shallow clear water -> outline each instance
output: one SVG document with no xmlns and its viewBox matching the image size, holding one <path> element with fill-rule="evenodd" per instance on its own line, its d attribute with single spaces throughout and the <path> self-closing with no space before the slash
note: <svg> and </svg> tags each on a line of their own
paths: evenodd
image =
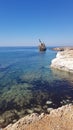
<svg viewBox="0 0 73 130">
<path fill-rule="evenodd" d="M 56 108 L 65 104 L 72 103 L 73 103 L 73 74 L 72 74 L 65 72 L 60 71 L 53 69 L 50 68 L 51 61 L 56 55 L 56 51 L 52 51 L 52 50 L 48 48 L 46 52 L 39 52 L 38 48 L 34 47 L 8 47 L 4 48 L 0 48 L 0 110 L 1 118 L 3 118 L 5 122 L 7 118 L 7 120 L 6 124 L 7 124 L 13 120 L 16 119 L 18 119 L 24 115 L 28 114 L 32 112 L 36 112 L 40 113 L 43 112 L 47 112 L 47 108 L 53 107 L 51 108 Z M 10 116 L 11 120 L 8 120 Z M 47 101 L 50 101 L 48 104 Z"/>
</svg>

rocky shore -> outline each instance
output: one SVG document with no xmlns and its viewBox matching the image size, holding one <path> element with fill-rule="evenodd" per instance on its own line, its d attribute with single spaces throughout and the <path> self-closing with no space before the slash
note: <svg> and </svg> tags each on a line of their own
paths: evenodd
<svg viewBox="0 0 73 130">
<path fill-rule="evenodd" d="M 14 124 L 11 124 L 6 127 L 7 128 L 1 129 L 4 130 L 73 130 L 73 105 L 69 104 L 70 105 L 66 105 L 61 107 L 57 109 L 55 109 L 50 111 L 50 114 L 46 114 L 42 113 L 43 114 L 39 115 L 38 114 L 34 113 L 23 118 L 18 121 Z"/>
<path fill-rule="evenodd" d="M 52 60 L 51 67 L 54 68 L 65 71 L 72 72 L 73 74 L 73 48 L 71 48 L 67 47 L 69 48 L 64 48 L 64 51 L 62 48 L 62 51 L 59 51 L 56 56 L 56 58 Z M 57 50 L 56 48 L 55 50 Z M 59 48 L 58 50 L 60 50 Z"/>
<path fill-rule="evenodd" d="M 73 130 L 73 105 L 71 104 L 67 104 L 69 105 L 66 105 L 56 109 L 53 109 L 49 108 L 48 111 L 49 111 L 48 114 L 43 114 L 45 113 L 40 114 L 40 115 L 36 113 L 33 113 L 22 118 L 15 123 L 14 124 L 10 124 L 6 127 L 2 129 L 0 127 L 0 130 Z M 60 70 L 67 71 L 73 73 L 73 48 L 69 48 L 69 47 L 67 48 L 55 48 L 54 50 L 58 51 L 55 59 L 52 60 L 52 62 L 51 67 L 56 69 L 53 70 L 59 69 Z M 46 104 L 47 104 L 52 102 L 47 101 Z"/>
</svg>

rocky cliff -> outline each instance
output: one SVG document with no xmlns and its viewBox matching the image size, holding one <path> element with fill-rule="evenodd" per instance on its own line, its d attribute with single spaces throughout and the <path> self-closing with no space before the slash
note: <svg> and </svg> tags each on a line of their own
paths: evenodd
<svg viewBox="0 0 73 130">
<path fill-rule="evenodd" d="M 52 60 L 51 67 L 61 70 L 68 71 L 68 72 L 72 72 L 73 74 L 73 49 L 66 48 L 64 51 L 59 51 L 56 56 L 56 58 Z"/>
</svg>

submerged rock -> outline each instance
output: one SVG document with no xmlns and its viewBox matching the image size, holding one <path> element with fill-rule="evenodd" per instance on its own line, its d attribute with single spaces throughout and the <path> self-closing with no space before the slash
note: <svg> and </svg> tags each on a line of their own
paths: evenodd
<svg viewBox="0 0 73 130">
<path fill-rule="evenodd" d="M 33 110 L 29 109 L 27 109 L 27 113 L 30 114 L 34 113 L 33 112 Z"/>
<path fill-rule="evenodd" d="M 41 111 L 41 108 L 35 107 L 34 110 L 34 112 L 38 112 L 37 113 Z"/>
<path fill-rule="evenodd" d="M 48 105 L 52 104 L 52 101 L 46 101 L 46 105 Z"/>
<path fill-rule="evenodd" d="M 14 111 L 8 111 L 4 112 L 1 116 L 0 114 L 0 126 L 3 127 L 7 126 L 8 124 L 13 122 L 13 120 L 16 120 L 16 122 L 19 118 L 16 112 Z"/>
<path fill-rule="evenodd" d="M 47 107 L 49 106 L 45 105 L 44 104 L 43 109 L 47 109 Z"/>
</svg>

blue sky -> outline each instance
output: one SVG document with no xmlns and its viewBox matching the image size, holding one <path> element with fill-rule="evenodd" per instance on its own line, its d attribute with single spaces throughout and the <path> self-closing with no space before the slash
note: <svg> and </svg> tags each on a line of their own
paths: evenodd
<svg viewBox="0 0 73 130">
<path fill-rule="evenodd" d="M 36 46 L 39 44 L 38 40 L 39 38 L 46 43 L 46 45 L 50 46 L 54 46 L 59 45 L 57 46 L 68 45 L 73 45 L 73 0 L 0 0 L 0 46 L 32 46 L 30 45 Z"/>
</svg>

